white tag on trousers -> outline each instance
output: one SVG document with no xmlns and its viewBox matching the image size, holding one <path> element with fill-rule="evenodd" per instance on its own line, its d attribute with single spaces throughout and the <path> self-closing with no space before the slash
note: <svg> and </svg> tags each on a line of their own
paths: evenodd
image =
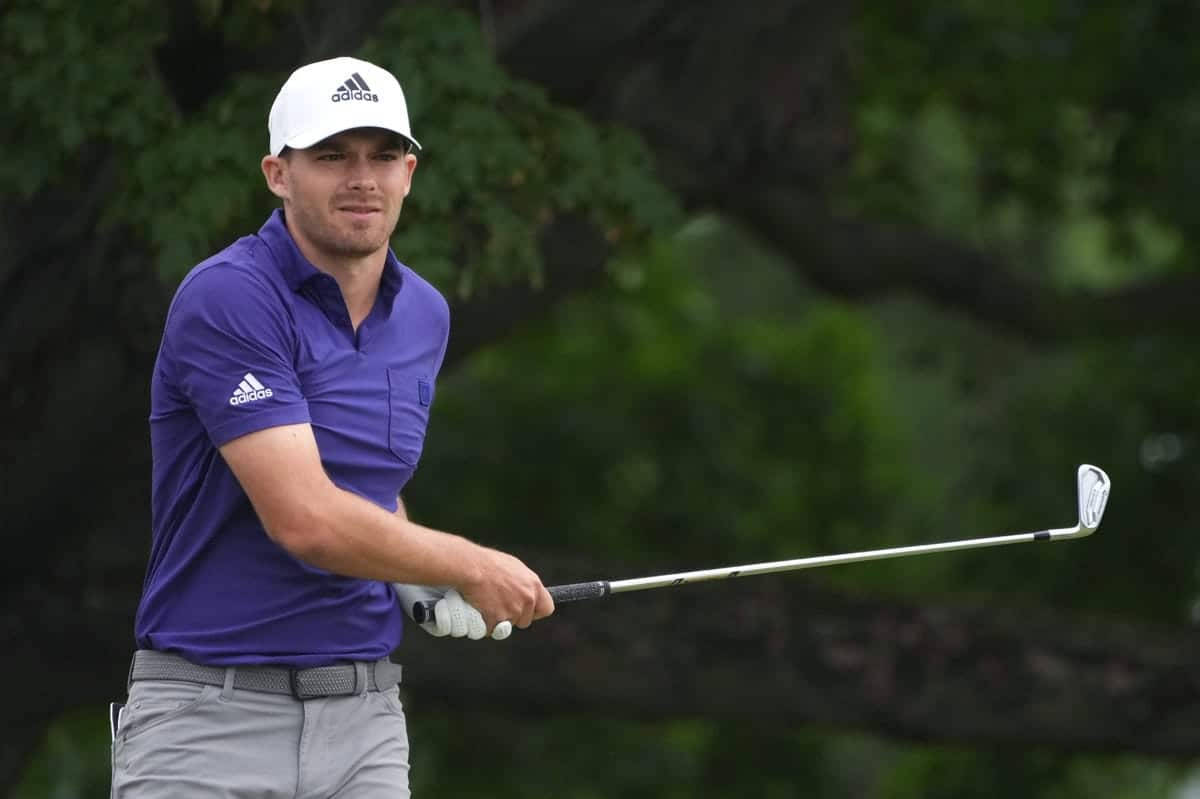
<svg viewBox="0 0 1200 799">
<path fill-rule="evenodd" d="M 115 742 L 115 737 L 120 726 L 120 722 L 123 714 L 124 704 L 117 702 L 111 702 L 109 711 L 110 731 L 112 741 Z"/>
</svg>

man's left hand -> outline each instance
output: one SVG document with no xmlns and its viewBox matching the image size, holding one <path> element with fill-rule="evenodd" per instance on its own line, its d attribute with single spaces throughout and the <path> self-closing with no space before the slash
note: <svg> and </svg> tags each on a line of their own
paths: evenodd
<svg viewBox="0 0 1200 799">
<path fill-rule="evenodd" d="M 424 586 L 395 583 L 393 586 L 407 614 L 412 618 L 412 608 L 417 602 L 435 600 L 433 619 L 419 625 L 427 632 L 436 637 L 452 636 L 457 638 L 466 637 L 472 640 L 479 640 L 487 635 L 486 623 L 477 609 L 470 604 L 453 588 L 445 591 Z M 502 621 L 490 632 L 493 640 L 504 640 L 512 633 L 512 624 L 508 621 Z"/>
</svg>

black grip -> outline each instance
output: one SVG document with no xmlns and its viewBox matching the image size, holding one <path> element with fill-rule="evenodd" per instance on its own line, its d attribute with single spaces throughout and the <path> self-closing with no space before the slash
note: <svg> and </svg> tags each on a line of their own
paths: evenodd
<svg viewBox="0 0 1200 799">
<path fill-rule="evenodd" d="M 435 599 L 415 602 L 412 609 L 412 618 L 419 624 L 434 620 L 434 613 Z"/>
<path fill-rule="evenodd" d="M 606 581 L 589 582 L 550 586 L 547 590 L 556 603 L 567 602 L 590 599 L 601 598 L 610 594 L 610 584 Z"/>
<path fill-rule="evenodd" d="M 610 585 L 606 580 L 590 582 L 551 586 L 546 589 L 556 603 L 576 601 L 590 599 L 601 598 L 610 594 Z M 435 599 L 415 602 L 412 609 L 412 617 L 418 624 L 434 620 Z"/>
</svg>

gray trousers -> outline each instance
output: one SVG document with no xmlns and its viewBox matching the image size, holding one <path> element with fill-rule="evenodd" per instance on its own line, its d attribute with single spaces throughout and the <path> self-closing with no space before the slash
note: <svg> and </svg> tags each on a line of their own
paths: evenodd
<svg viewBox="0 0 1200 799">
<path fill-rule="evenodd" d="M 343 799 L 408 798 L 409 747 L 405 719 L 397 688 L 302 701 L 289 696 L 232 688 L 232 668 L 223 687 L 182 682 L 151 680 L 133 682 L 112 746 L 113 799 L 140 799 L 144 797 L 216 797 L 268 799 Z"/>
</svg>

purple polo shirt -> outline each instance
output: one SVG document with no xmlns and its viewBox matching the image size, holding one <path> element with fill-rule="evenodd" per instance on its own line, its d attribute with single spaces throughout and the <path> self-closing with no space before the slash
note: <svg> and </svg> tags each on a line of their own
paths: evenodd
<svg viewBox="0 0 1200 799">
<path fill-rule="evenodd" d="M 396 511 L 398 493 L 413 474 L 421 453 L 434 387 L 448 339 L 449 311 L 443 296 L 389 252 L 376 304 L 355 334 L 336 280 L 315 268 L 299 251 L 285 225 L 282 211 L 276 211 L 256 235 L 244 237 L 194 268 L 180 285 L 170 308 L 151 383 L 152 548 L 135 626 L 138 647 L 177 652 L 197 662 L 214 665 L 274 664 L 303 667 L 386 657 L 401 640 L 403 614 L 392 590 L 386 583 L 336 575 L 302 562 L 270 539 L 217 448 L 245 434 L 279 425 L 311 422 L 324 468 L 334 483 L 389 511 Z"/>
</svg>

